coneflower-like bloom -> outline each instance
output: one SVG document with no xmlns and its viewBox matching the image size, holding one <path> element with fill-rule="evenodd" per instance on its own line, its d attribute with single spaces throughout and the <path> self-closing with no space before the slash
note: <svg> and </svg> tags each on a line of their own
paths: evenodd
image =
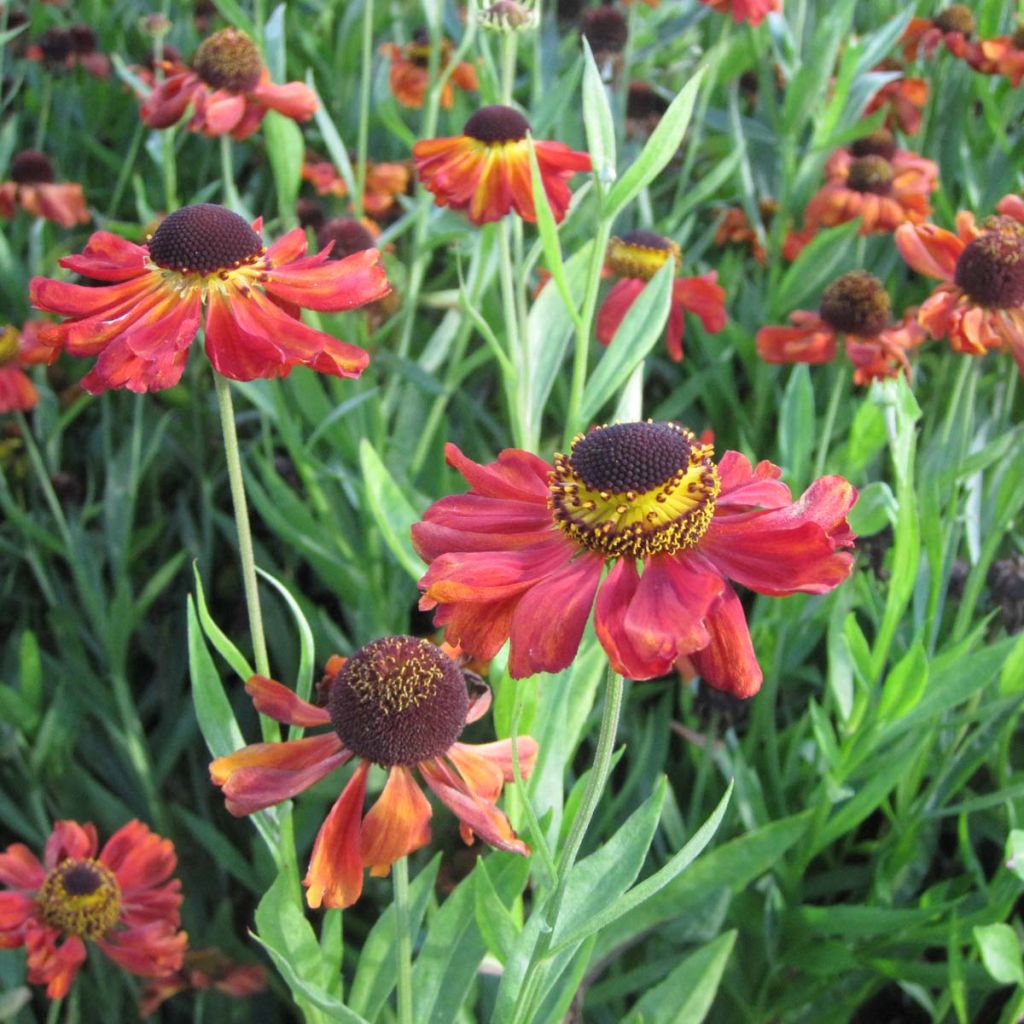
<svg viewBox="0 0 1024 1024">
<path fill-rule="evenodd" d="M 410 166 L 406 163 L 367 161 L 363 200 L 363 208 L 366 213 L 378 219 L 385 219 L 395 212 L 401 212 L 395 199 L 408 191 L 411 178 Z M 302 179 L 311 182 L 319 195 L 333 195 L 341 197 L 348 195 L 348 186 L 331 161 L 308 153 L 302 168 Z"/>
<path fill-rule="evenodd" d="M 36 387 L 25 372 L 25 368 L 42 363 L 53 363 L 60 351 L 39 341 L 39 330 L 44 325 L 42 321 L 27 321 L 20 332 L 13 325 L 0 330 L 0 413 L 16 411 L 30 411 L 38 402 L 39 397 Z"/>
<path fill-rule="evenodd" d="M 87 956 L 86 942 L 93 943 L 124 970 L 143 977 L 161 977 L 180 968 L 188 937 L 179 930 L 180 883 L 171 877 L 177 864 L 173 843 L 156 835 L 138 820 L 122 826 L 99 850 L 96 829 L 91 823 L 80 825 L 72 821 L 56 821 L 40 861 L 24 844 L 14 843 L 0 855 L 0 882 L 7 890 L 0 893 L 0 948 L 27 948 L 28 982 L 46 985 L 50 999 L 64 998 Z"/>
<path fill-rule="evenodd" d="M 83 253 L 61 259 L 60 266 L 107 284 L 94 287 L 35 277 L 29 287 L 35 308 L 70 318 L 65 323 L 43 327 L 40 339 L 75 356 L 99 356 L 96 366 L 81 382 L 92 394 L 119 387 L 141 392 L 168 388 L 178 383 L 205 310 L 205 350 L 218 373 L 235 380 L 283 376 L 299 364 L 335 376 L 358 376 L 369 362 L 365 351 L 300 323 L 300 306 L 321 311 L 346 311 L 383 297 L 390 289 L 376 249 L 333 263 L 325 251 L 306 257 L 306 232 L 298 227 L 267 248 L 260 235 L 261 219 L 250 226 L 241 216 L 214 204 L 193 204 L 167 216 L 145 245 L 137 245 L 105 231 L 93 234 Z"/>
<path fill-rule="evenodd" d="M 508 106 L 493 105 L 479 109 L 466 122 L 461 136 L 421 140 L 413 146 L 413 159 L 419 177 L 425 187 L 434 194 L 436 204 L 463 211 L 474 224 L 498 220 L 513 210 L 526 221 L 536 222 L 527 136 L 531 129 L 529 123 L 521 113 Z M 592 170 L 589 154 L 572 150 L 562 142 L 534 141 L 534 149 L 543 184 L 555 221 L 564 219 L 571 195 L 566 182 L 574 173 Z"/>
<path fill-rule="evenodd" d="M 920 53 L 927 57 L 931 57 L 940 44 L 944 44 L 949 51 L 959 58 L 967 58 L 970 48 L 969 44 L 976 30 L 976 21 L 971 8 L 965 4 L 953 4 L 941 10 L 932 18 L 912 17 L 900 39 L 906 59 L 912 60 Z"/>
<path fill-rule="evenodd" d="M 610 240 L 606 258 L 606 268 L 621 279 L 611 289 L 598 312 L 596 324 L 596 334 L 600 344 L 609 345 L 628 310 L 648 282 L 670 258 L 678 267 L 680 260 L 680 247 L 668 238 L 646 230 L 638 230 Z M 705 329 L 710 333 L 716 333 L 724 328 L 727 319 L 724 307 L 725 292 L 717 283 L 717 272 L 712 271 L 703 275 L 676 279 L 673 283 L 671 305 L 666 331 L 666 340 L 670 358 L 677 362 L 683 358 L 684 312 L 690 312 L 699 316 Z"/>
<path fill-rule="evenodd" d="M 66 29 L 58 27 L 47 29 L 34 44 L 27 47 L 25 55 L 28 59 L 41 61 L 49 71 L 81 67 L 97 78 L 108 78 L 110 71 L 110 59 L 99 50 L 97 37 L 92 28 L 85 24 L 75 24 Z M 8 28 L 15 27 L 9 14 Z"/>
<path fill-rule="evenodd" d="M 74 183 L 57 183 L 55 171 L 48 156 L 39 150 L 25 150 L 16 154 L 11 161 L 10 170 L 11 180 L 0 183 L 0 218 L 13 218 L 18 207 L 33 216 L 47 219 L 67 229 L 88 222 L 91 216 L 86 206 L 82 185 Z"/>
<path fill-rule="evenodd" d="M 897 60 L 887 59 L 874 66 L 873 71 L 900 72 L 900 77 L 888 82 L 875 93 L 865 109 L 865 117 L 879 110 L 885 111 L 885 127 L 889 129 L 898 128 L 906 134 L 914 134 L 920 129 L 923 108 L 927 105 L 929 85 L 926 79 L 906 75 L 903 67 Z"/>
<path fill-rule="evenodd" d="M 380 53 L 388 57 L 391 63 L 389 77 L 390 88 L 397 101 L 405 107 L 417 109 L 422 107 L 426 94 L 432 84 L 429 77 L 430 41 L 428 30 L 420 27 L 414 34 L 411 42 L 403 45 L 388 43 L 380 46 Z M 441 92 L 440 103 L 443 108 L 448 109 L 454 104 L 453 84 L 466 92 L 478 89 L 477 73 L 473 65 L 467 62 L 459 62 L 453 69 Z M 454 47 L 448 39 L 441 39 L 438 72 L 447 68 L 450 63 Z"/>
<path fill-rule="evenodd" d="M 1019 87 L 1024 78 L 1024 24 L 1010 36 L 1002 36 L 979 40 L 974 50 L 965 57 L 975 70 L 988 74 L 1000 74 L 1006 77 L 1014 88 Z"/>
<path fill-rule="evenodd" d="M 937 187 L 938 168 L 934 162 L 896 147 L 890 132 L 883 130 L 858 140 L 847 149 L 837 150 L 829 159 L 825 167 L 826 183 L 810 200 L 805 211 L 805 226 L 812 231 L 861 218 L 861 234 L 890 233 L 902 223 L 922 223 L 931 212 L 930 195 Z"/>
<path fill-rule="evenodd" d="M 152 128 L 166 128 L 180 121 L 191 103 L 194 112 L 188 123 L 189 130 L 212 136 L 228 134 L 238 140 L 245 139 L 258 129 L 268 109 L 272 109 L 296 121 L 309 120 L 317 109 L 317 99 L 311 89 L 299 81 L 280 85 L 272 83 L 255 43 L 243 32 L 229 27 L 204 40 L 195 54 L 191 68 L 179 63 L 165 62 L 163 67 L 167 76 L 143 102 L 140 113 L 143 123 Z"/>
<path fill-rule="evenodd" d="M 628 133 L 641 136 L 648 136 L 657 126 L 670 104 L 668 100 L 647 83 L 640 81 L 634 81 L 629 84 L 626 102 L 626 127 Z"/>
<path fill-rule="evenodd" d="M 895 240 L 901 255 L 912 269 L 942 282 L 919 308 L 918 321 L 933 339 L 947 338 L 955 351 L 970 355 L 982 355 L 994 348 L 1007 347 L 1024 374 L 1024 224 L 1016 217 L 1024 214 L 1024 206 L 1017 197 L 1008 197 L 999 204 L 1000 213 L 977 226 L 973 214 L 961 211 L 956 218 L 956 234 L 931 224 L 905 226 L 897 230 Z"/>
<path fill-rule="evenodd" d="M 252 963 L 237 963 L 217 948 L 186 950 L 180 970 L 161 978 L 149 980 L 143 987 L 139 1001 L 140 1017 L 148 1017 L 166 1000 L 183 991 L 199 991 L 211 988 L 238 999 L 262 991 L 266 986 L 266 971 L 261 965 Z"/>
<path fill-rule="evenodd" d="M 496 848 L 522 854 L 529 852 L 495 804 L 505 783 L 512 780 L 512 743 L 516 742 L 524 776 L 530 773 L 538 748 L 529 736 L 479 745 L 458 742 L 464 727 L 484 715 L 491 700 L 487 690 L 470 701 L 465 676 L 454 659 L 431 642 L 406 635 L 373 640 L 347 659 L 333 658 L 327 665 L 326 708 L 307 703 L 277 681 L 254 675 L 245 685 L 258 711 L 280 722 L 301 727 L 332 726 L 327 733 L 285 742 L 256 744 L 214 761 L 210 767 L 212 781 L 224 790 L 228 810 L 235 815 L 249 814 L 295 796 L 350 760 L 357 760 L 356 769 L 319 830 L 304 883 L 309 907 L 350 907 L 361 895 L 365 867 L 375 876 L 388 875 L 392 863 L 430 842 L 431 807 L 415 779 L 414 769 L 438 798 L 460 819 L 462 838 L 469 844 L 475 835 Z M 382 793 L 366 815 L 362 815 L 370 765 L 383 767 L 388 774 Z"/>
<path fill-rule="evenodd" d="M 767 254 L 759 239 L 757 232 L 751 225 L 743 208 L 739 207 L 731 207 L 726 210 L 718 226 L 714 240 L 716 246 L 734 245 L 747 246 L 755 260 L 763 266 L 767 264 Z M 767 229 L 778 210 L 778 204 L 772 199 L 759 200 L 758 206 L 762 222 Z"/>
<path fill-rule="evenodd" d="M 837 278 L 823 291 L 819 311 L 798 310 L 789 315 L 791 326 L 770 326 L 758 331 L 756 341 L 758 354 L 768 362 L 818 364 L 832 361 L 836 356 L 838 336 L 843 334 L 847 354 L 854 366 L 854 379 L 857 384 L 865 385 L 876 379 L 892 377 L 902 370 L 909 378 L 910 370 L 905 351 L 923 342 L 925 334 L 912 318 L 905 318 L 903 324 L 891 325 L 891 301 L 886 289 L 876 277 L 864 271 L 854 271 Z"/>
<path fill-rule="evenodd" d="M 729 13 L 736 23 L 747 22 L 755 27 L 759 25 L 769 13 L 782 11 L 782 0 L 700 0 L 701 3 L 720 13 Z"/>
<path fill-rule="evenodd" d="M 622 13 L 613 6 L 604 5 L 585 9 L 580 20 L 580 34 L 587 42 L 598 64 L 613 62 L 620 58 L 628 39 L 628 28 L 626 20 Z"/>
<path fill-rule="evenodd" d="M 479 657 L 490 658 L 510 639 L 509 670 L 514 678 L 565 669 L 574 659 L 593 606 L 596 634 L 615 671 L 637 680 L 665 675 L 680 658 L 687 655 L 709 685 L 746 697 L 756 692 L 763 681 L 740 601 L 730 580 L 767 595 L 829 592 L 851 571 L 853 535 L 845 518 L 857 493 L 841 476 L 820 478 L 794 503 L 777 467 L 766 461 L 753 467 L 742 454 L 729 450 L 716 465 L 711 447 L 677 424 L 645 422 L 598 427 L 574 440 L 569 454 L 556 454 L 553 466 L 529 452 L 510 448 L 486 466 L 468 459 L 454 444 L 446 446 L 447 461 L 470 482 L 470 493 L 440 499 L 413 528 L 414 546 L 430 567 L 422 579 L 421 609 L 435 609 L 435 623 L 446 628 L 448 641 Z"/>
</svg>

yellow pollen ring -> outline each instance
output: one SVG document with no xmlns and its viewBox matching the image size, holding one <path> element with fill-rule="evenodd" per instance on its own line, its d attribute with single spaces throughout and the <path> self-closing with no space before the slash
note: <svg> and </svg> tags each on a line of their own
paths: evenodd
<svg viewBox="0 0 1024 1024">
<path fill-rule="evenodd" d="M 108 867 L 95 859 L 80 860 L 66 859 L 49 872 L 36 896 L 36 901 L 41 916 L 47 924 L 67 934 L 92 939 L 102 937 L 117 923 L 121 906 L 121 890 L 116 878 Z M 89 892 L 74 892 L 75 887 L 82 887 L 82 880 L 93 887 Z"/>
<path fill-rule="evenodd" d="M 0 332 L 0 365 L 11 362 L 17 357 L 20 347 L 20 335 L 18 330 L 12 326 L 8 326 Z"/>
<path fill-rule="evenodd" d="M 273 268 L 266 258 L 266 249 L 264 248 L 252 256 L 204 274 L 198 271 L 188 269 L 180 270 L 160 266 L 147 257 L 146 264 L 149 269 L 160 274 L 167 286 L 184 296 L 197 286 L 202 288 L 204 300 L 208 286 L 221 287 L 223 283 L 233 284 L 238 289 L 246 292 L 251 284 L 265 281 Z"/>
<path fill-rule="evenodd" d="M 698 443 L 693 439 L 688 463 L 664 482 L 644 492 L 630 491 L 619 493 L 592 490 L 573 469 L 568 455 L 556 454 L 548 504 L 558 525 L 569 537 L 582 546 L 610 557 L 628 556 L 639 558 L 661 553 L 670 554 L 695 546 L 710 525 L 720 487 L 719 477 L 713 461 L 713 446 Z"/>
<path fill-rule="evenodd" d="M 681 251 L 678 244 L 667 239 L 665 248 L 639 245 L 614 236 L 609 243 L 606 259 L 609 267 L 619 276 L 651 280 L 671 255 L 678 269 L 681 264 Z"/>
</svg>

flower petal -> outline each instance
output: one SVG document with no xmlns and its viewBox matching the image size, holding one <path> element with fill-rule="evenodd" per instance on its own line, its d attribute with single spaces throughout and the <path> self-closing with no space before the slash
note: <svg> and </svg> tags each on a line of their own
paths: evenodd
<svg viewBox="0 0 1024 1024">
<path fill-rule="evenodd" d="M 395 861 L 428 843 L 430 839 L 430 826 L 431 808 L 408 767 L 394 766 L 390 769 L 382 794 L 363 820 L 360 839 L 362 862 L 376 876 L 386 875 Z"/>
<path fill-rule="evenodd" d="M 254 705 L 259 712 L 281 723 L 303 727 L 311 727 L 330 723 L 330 715 L 326 708 L 319 708 L 300 698 L 295 692 L 276 681 L 263 676 L 253 675 L 246 682 L 245 689 L 252 699 Z"/>
<path fill-rule="evenodd" d="M 703 679 L 714 688 L 726 691 L 742 698 L 750 697 L 760 689 L 763 675 L 754 652 L 742 605 L 732 588 L 727 585 L 718 601 L 712 607 L 705 621 L 712 641 L 707 647 L 689 656 Z"/>
<path fill-rule="evenodd" d="M 363 882 L 363 863 L 361 849 L 361 820 L 369 762 L 363 760 L 359 765 L 322 825 L 315 841 L 307 873 L 303 883 L 307 890 L 306 899 L 309 906 L 314 909 L 323 905 L 330 908 L 345 908 L 355 903 L 361 894 Z"/>
<path fill-rule="evenodd" d="M 70 820 L 60 820 L 55 822 L 50 836 L 45 844 L 43 862 L 45 869 L 50 870 L 66 859 L 87 859 L 95 856 L 98 843 L 95 826 L 88 822 L 84 826 Z"/>
<path fill-rule="evenodd" d="M 41 886 L 45 878 L 45 872 L 37 857 L 27 846 L 21 843 L 13 843 L 0 856 L 0 882 L 15 889 L 36 890 Z"/>
</svg>

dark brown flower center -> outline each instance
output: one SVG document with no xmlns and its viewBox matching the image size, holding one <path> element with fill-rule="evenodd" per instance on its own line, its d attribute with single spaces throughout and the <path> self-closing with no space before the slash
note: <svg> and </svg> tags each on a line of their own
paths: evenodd
<svg viewBox="0 0 1024 1024">
<path fill-rule="evenodd" d="M 350 218 L 335 218 L 326 222 L 317 232 L 317 246 L 322 249 L 330 243 L 334 243 L 330 253 L 330 259 L 342 259 L 357 252 L 373 248 L 375 244 L 373 236 L 367 228 L 357 220 Z"/>
<path fill-rule="evenodd" d="M 975 30 L 975 18 L 970 8 L 964 4 L 954 4 L 936 14 L 933 20 L 935 25 L 944 32 L 957 32 L 969 37 Z"/>
<path fill-rule="evenodd" d="M 165 218 L 149 241 L 149 257 L 157 266 L 182 273 L 207 275 L 232 269 L 255 260 L 263 251 L 262 239 L 241 216 L 218 205 L 204 203 L 183 207 Z"/>
<path fill-rule="evenodd" d="M 968 243 L 957 262 L 953 279 L 972 301 L 981 306 L 998 309 L 1005 309 L 1024 306 L 1024 240 L 1019 233 L 1007 228 L 986 233 Z"/>
<path fill-rule="evenodd" d="M 305 228 L 310 227 L 317 232 L 324 222 L 324 214 L 320 203 L 315 199 L 303 197 L 296 201 L 296 216 L 300 225 Z"/>
<path fill-rule="evenodd" d="M 522 114 L 510 107 L 501 105 L 492 105 L 478 109 L 464 124 L 464 134 L 486 144 L 497 144 L 520 141 L 531 131 L 530 124 Z"/>
<path fill-rule="evenodd" d="M 50 64 L 62 64 L 73 51 L 73 39 L 67 30 L 55 27 L 45 31 L 38 39 L 38 45 L 43 55 L 43 60 Z"/>
<path fill-rule="evenodd" d="M 851 189 L 864 193 L 872 193 L 882 195 L 888 194 L 892 189 L 893 173 L 892 165 L 882 156 L 874 154 L 858 157 L 850 163 L 847 184 Z"/>
<path fill-rule="evenodd" d="M 873 155 L 879 156 L 888 161 L 892 159 L 897 147 L 892 133 L 884 127 L 854 141 L 850 146 L 850 152 L 857 158 Z"/>
<path fill-rule="evenodd" d="M 1012 46 L 1016 49 L 1020 50 L 1024 50 L 1024 23 L 1018 23 L 1018 25 L 1011 37 Z"/>
<path fill-rule="evenodd" d="M 50 183 L 55 180 L 55 173 L 52 163 L 46 154 L 37 150 L 24 150 L 15 155 L 11 161 L 10 170 L 12 180 L 19 184 L 31 184 Z"/>
<path fill-rule="evenodd" d="M 822 296 L 819 312 L 823 320 L 838 331 L 866 338 L 875 337 L 888 326 L 891 316 L 891 300 L 880 280 L 866 271 L 853 271 L 838 278 L 827 287 Z"/>
<path fill-rule="evenodd" d="M 47 924 L 67 934 L 93 939 L 101 937 L 117 923 L 121 906 L 121 891 L 117 879 L 108 867 L 96 859 L 66 859 L 48 873 L 36 897 L 39 914 Z"/>
<path fill-rule="evenodd" d="M 640 120 L 650 117 L 661 117 L 668 108 L 669 104 L 667 100 L 658 93 L 647 83 L 636 81 L 630 84 L 627 97 L 626 113 L 629 118 Z"/>
<path fill-rule="evenodd" d="M 201 44 L 194 57 L 193 68 L 202 80 L 215 89 L 223 89 L 237 94 L 251 90 L 258 84 L 263 70 L 263 64 L 258 48 L 248 35 L 236 29 L 228 28 L 216 33 Z"/>
<path fill-rule="evenodd" d="M 83 55 L 94 53 L 97 48 L 97 38 L 95 33 L 89 25 L 83 24 L 75 24 L 68 29 L 72 49 L 75 53 Z"/>
<path fill-rule="evenodd" d="M 622 52 L 628 39 L 628 29 L 626 20 L 618 10 L 609 6 L 602 6 L 588 9 L 581 18 L 581 34 L 587 41 L 595 54 L 617 54 Z"/>
<path fill-rule="evenodd" d="M 692 432 L 671 423 L 624 423 L 597 428 L 574 439 L 570 455 L 557 454 L 550 485 L 549 505 L 557 525 L 579 545 L 609 556 L 642 557 L 658 553 L 672 553 L 697 543 L 711 521 L 720 485 L 710 446 L 698 443 Z"/>
<path fill-rule="evenodd" d="M 342 742 L 357 755 L 383 766 L 411 765 L 443 755 L 460 736 L 469 710 L 465 678 L 455 662 L 429 641 L 408 636 L 394 636 L 376 640 L 363 647 L 347 660 L 329 689 L 328 706 L 333 725 Z"/>
</svg>

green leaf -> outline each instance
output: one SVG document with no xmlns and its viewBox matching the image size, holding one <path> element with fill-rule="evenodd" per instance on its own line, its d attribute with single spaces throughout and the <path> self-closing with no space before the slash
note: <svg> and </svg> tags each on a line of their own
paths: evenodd
<svg viewBox="0 0 1024 1024">
<path fill-rule="evenodd" d="M 285 20 L 286 4 L 282 2 L 275 8 L 266 22 L 264 30 L 264 40 L 265 62 L 273 81 L 279 83 L 284 82 L 286 78 L 286 60 L 287 50 Z"/>
<path fill-rule="evenodd" d="M 214 4 L 223 17 L 234 27 L 242 30 L 258 43 L 259 36 L 252 21 L 236 0 L 213 0 Z"/>
<path fill-rule="evenodd" d="M 812 309 L 817 306 L 821 291 L 828 280 L 833 276 L 837 267 L 846 257 L 856 237 L 859 221 L 852 221 L 833 228 L 822 230 L 802 251 L 783 276 L 777 288 L 773 292 L 766 315 L 767 322 L 774 322 L 794 310 L 810 302 Z"/>
<path fill-rule="evenodd" d="M 195 598 L 199 621 L 206 638 L 242 680 L 246 680 L 254 674 L 254 670 L 239 650 L 214 621 L 207 606 L 198 565 L 193 564 L 196 589 Z"/>
<path fill-rule="evenodd" d="M 367 1024 L 364 1018 L 347 1007 L 327 990 L 328 979 L 333 969 L 325 960 L 313 929 L 298 904 L 297 883 L 289 878 L 286 870 L 282 870 L 257 907 L 255 916 L 258 933 L 253 935 L 267 951 L 298 1003 L 308 1002 L 329 1014 L 329 1019 L 344 1024 Z"/>
<path fill-rule="evenodd" d="M 896 520 L 898 512 L 898 505 L 889 485 L 883 481 L 873 481 L 860 490 L 855 504 L 848 515 L 848 520 L 855 535 L 861 537 L 871 536 L 880 532 Z"/>
<path fill-rule="evenodd" d="M 312 691 L 313 677 L 314 640 L 311 628 L 299 605 L 288 589 L 271 574 L 257 567 L 257 573 L 271 585 L 280 595 L 290 610 L 299 633 L 300 641 L 300 661 L 295 687 L 296 694 L 303 700 L 309 700 Z"/>
<path fill-rule="evenodd" d="M 615 128 L 605 86 L 588 42 L 584 36 L 583 40 L 584 62 L 582 93 L 583 119 L 586 132 L 588 147 L 594 170 L 603 185 L 608 185 L 614 182 L 617 173 Z"/>
<path fill-rule="evenodd" d="M 273 110 L 268 110 L 263 123 L 263 130 L 267 146 L 267 151 L 274 179 L 279 217 L 288 225 L 295 221 L 295 206 L 301 182 L 301 174 L 305 150 L 305 145 L 301 130 L 293 120 Z"/>
<path fill-rule="evenodd" d="M 583 422 L 591 422 L 603 406 L 623 385 L 662 336 L 670 311 L 675 270 L 675 264 L 671 260 L 666 262 L 646 285 L 629 308 L 619 328 L 587 383 L 583 394 L 580 417 Z"/>
<path fill-rule="evenodd" d="M 22 634 L 19 649 L 19 679 L 21 696 L 29 706 L 35 709 L 39 709 L 41 705 L 42 693 L 42 667 L 38 644 L 35 634 L 26 629 Z"/>
<path fill-rule="evenodd" d="M 577 316 L 574 301 L 569 287 L 556 223 L 548 199 L 541 175 L 532 136 L 528 136 L 532 191 L 537 218 L 537 226 L 546 263 L 554 284 L 571 317 Z"/>
<path fill-rule="evenodd" d="M 988 925 L 974 926 L 973 933 L 979 948 L 983 965 L 994 980 L 1000 984 L 1011 984 L 1024 985 L 1024 961 L 1022 961 L 1021 942 L 1013 928 L 1006 923 L 996 923 Z"/>
<path fill-rule="evenodd" d="M 480 858 L 474 873 L 475 883 L 474 890 L 475 898 L 474 907 L 477 925 L 487 945 L 488 950 L 503 964 L 506 962 L 521 930 L 519 925 L 497 892 L 488 872 L 486 858 Z"/>
<path fill-rule="evenodd" d="M 1015 829 L 1010 832 L 1007 842 L 1005 865 L 1024 882 L 1024 830 Z"/>
<path fill-rule="evenodd" d="M 244 746 L 244 740 L 215 666 L 203 639 L 193 599 L 190 595 L 187 600 L 187 637 L 192 697 L 198 723 L 209 750 L 215 758 L 228 755 Z"/>
<path fill-rule="evenodd" d="M 804 363 L 793 368 L 785 389 L 779 420 L 779 440 L 782 463 L 786 471 L 786 478 L 791 481 L 795 492 L 801 490 L 809 469 L 811 453 L 817 442 L 818 436 L 815 426 L 815 413 L 814 396 L 809 367 Z"/>
<path fill-rule="evenodd" d="M 623 1024 L 701 1024 L 712 1005 L 726 965 L 735 943 L 737 931 L 730 930 L 685 958 L 659 985 L 647 992 L 625 1020 Z"/>
<path fill-rule="evenodd" d="M 929 665 L 923 645 L 919 641 L 914 643 L 906 655 L 890 670 L 885 681 L 878 711 L 880 721 L 886 722 L 898 719 L 911 710 L 920 700 L 926 690 L 929 673 Z"/>
<path fill-rule="evenodd" d="M 1024 632 L 1017 639 L 1012 649 L 1006 659 L 1000 672 L 999 693 L 1003 696 L 1009 696 L 1024 693 Z"/>
<path fill-rule="evenodd" d="M 424 571 L 424 564 L 412 546 L 410 529 L 420 518 L 414 507 L 405 496 L 383 463 L 370 442 L 365 437 L 360 443 L 360 462 L 366 487 L 366 496 L 368 508 L 385 542 L 400 564 L 413 579 L 418 581 Z"/>
<path fill-rule="evenodd" d="M 687 83 L 673 101 L 661 119 L 637 158 L 612 188 L 607 197 L 603 215 L 611 220 L 647 186 L 654 180 L 678 150 L 689 124 L 698 90 L 704 73 L 702 68 Z"/>
</svg>

